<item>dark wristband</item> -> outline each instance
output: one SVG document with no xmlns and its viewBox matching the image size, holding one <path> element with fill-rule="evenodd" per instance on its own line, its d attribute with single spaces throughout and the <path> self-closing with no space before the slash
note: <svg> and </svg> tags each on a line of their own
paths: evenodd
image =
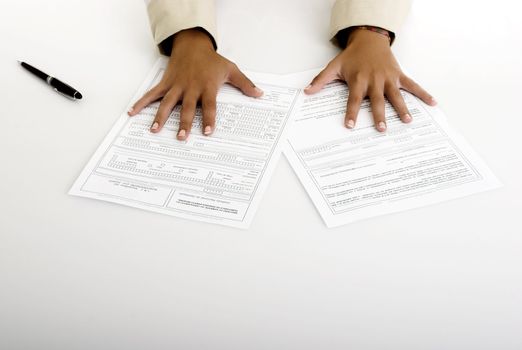
<svg viewBox="0 0 522 350">
<path fill-rule="evenodd" d="M 336 37 L 337 41 L 342 48 L 346 47 L 351 34 L 358 29 L 368 30 L 382 35 L 387 37 L 391 45 L 394 39 L 394 34 L 391 32 L 382 28 L 373 26 L 368 26 L 356 26 L 347 28 L 342 30 L 337 33 Z"/>
<path fill-rule="evenodd" d="M 173 44 L 174 38 L 177 33 L 175 33 L 160 43 L 159 45 L 161 52 L 165 54 L 166 55 L 170 55 L 172 51 Z M 214 38 L 208 31 L 201 27 L 194 27 L 196 28 L 191 28 L 191 29 L 199 31 L 207 35 L 210 39 L 214 48 L 214 50 L 217 50 L 217 45 Z"/>
</svg>

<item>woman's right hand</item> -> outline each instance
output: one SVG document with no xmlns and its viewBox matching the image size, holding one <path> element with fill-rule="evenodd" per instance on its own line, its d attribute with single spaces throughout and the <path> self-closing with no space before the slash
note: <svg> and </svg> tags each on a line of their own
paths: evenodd
<svg viewBox="0 0 522 350">
<path fill-rule="evenodd" d="M 258 88 L 240 71 L 236 65 L 216 52 L 209 36 L 203 32 L 193 29 L 188 29 L 175 34 L 171 54 L 168 66 L 160 83 L 153 88 L 134 104 L 128 113 L 130 117 L 138 114 L 141 110 L 156 100 L 162 99 L 158 111 L 150 128 L 151 132 L 156 133 L 162 129 L 170 114 L 178 102 L 182 101 L 179 128 L 177 135 L 178 140 L 186 140 L 190 132 L 198 103 L 199 101 L 202 107 L 203 127 L 202 133 L 208 136 L 214 131 L 216 114 L 216 99 L 219 88 L 225 83 L 229 83 L 239 89 L 246 95 L 252 97 L 259 97 L 263 95 L 263 91 Z"/>
</svg>

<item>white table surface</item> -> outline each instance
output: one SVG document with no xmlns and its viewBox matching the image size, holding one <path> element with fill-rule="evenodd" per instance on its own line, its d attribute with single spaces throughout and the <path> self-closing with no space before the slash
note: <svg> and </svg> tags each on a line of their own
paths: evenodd
<svg viewBox="0 0 522 350">
<path fill-rule="evenodd" d="M 453 126 L 463 134 L 504 183 L 503 189 L 407 212 L 375 218 L 335 229 L 327 229 L 283 156 L 249 232 L 189 221 L 103 202 L 68 196 L 68 189 L 130 99 L 158 56 L 150 34 L 144 6 L 140 0 L 94 0 L 0 1 L 0 89 L 1 109 L 0 154 L 0 349 L 344 349 L 522 349 L 522 305 L 521 168 L 522 89 L 520 8 L 516 1 L 418 1 L 393 48 L 405 68 L 436 96 Z M 326 38 L 331 1 L 315 0 L 222 1 L 218 13 L 220 52 L 246 69 L 263 72 L 290 73 L 323 66 L 337 51 Z M 78 87 L 86 98 L 78 103 L 65 100 L 17 66 L 16 59 L 24 59 Z"/>
</svg>

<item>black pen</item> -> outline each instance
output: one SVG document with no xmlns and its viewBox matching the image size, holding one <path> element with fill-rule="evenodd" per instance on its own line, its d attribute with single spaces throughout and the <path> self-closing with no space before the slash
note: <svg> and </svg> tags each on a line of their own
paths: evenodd
<svg viewBox="0 0 522 350">
<path fill-rule="evenodd" d="M 21 65 L 24 68 L 39 78 L 43 80 L 57 92 L 69 98 L 74 100 L 78 100 L 82 99 L 82 94 L 78 91 L 72 87 L 55 78 L 24 62 L 18 61 Z"/>
</svg>

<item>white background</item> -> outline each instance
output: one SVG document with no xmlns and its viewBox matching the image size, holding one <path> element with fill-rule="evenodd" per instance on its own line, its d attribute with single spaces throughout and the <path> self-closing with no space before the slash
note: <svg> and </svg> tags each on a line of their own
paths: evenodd
<svg viewBox="0 0 522 350">
<path fill-rule="evenodd" d="M 138 87 L 158 56 L 151 37 L 143 1 L 94 0 L 0 1 L 0 96 L 1 102 L 0 165 L 0 349 L 18 349 L 373 349 L 522 349 L 522 313 L 521 142 L 522 29 L 517 1 L 418 1 L 393 48 L 405 68 L 437 98 L 453 126 L 463 134 L 505 184 L 502 189 L 425 208 L 372 219 L 328 231 L 283 156 L 249 232 L 188 221 L 103 202 L 67 196 L 66 192 Z M 218 12 L 220 52 L 248 70 L 276 73 L 290 73 L 322 66 L 338 51 L 327 40 L 331 1 L 304 0 L 222 1 Z M 82 102 L 67 101 L 16 65 L 21 58 L 77 87 L 86 96 Z"/>
</svg>

